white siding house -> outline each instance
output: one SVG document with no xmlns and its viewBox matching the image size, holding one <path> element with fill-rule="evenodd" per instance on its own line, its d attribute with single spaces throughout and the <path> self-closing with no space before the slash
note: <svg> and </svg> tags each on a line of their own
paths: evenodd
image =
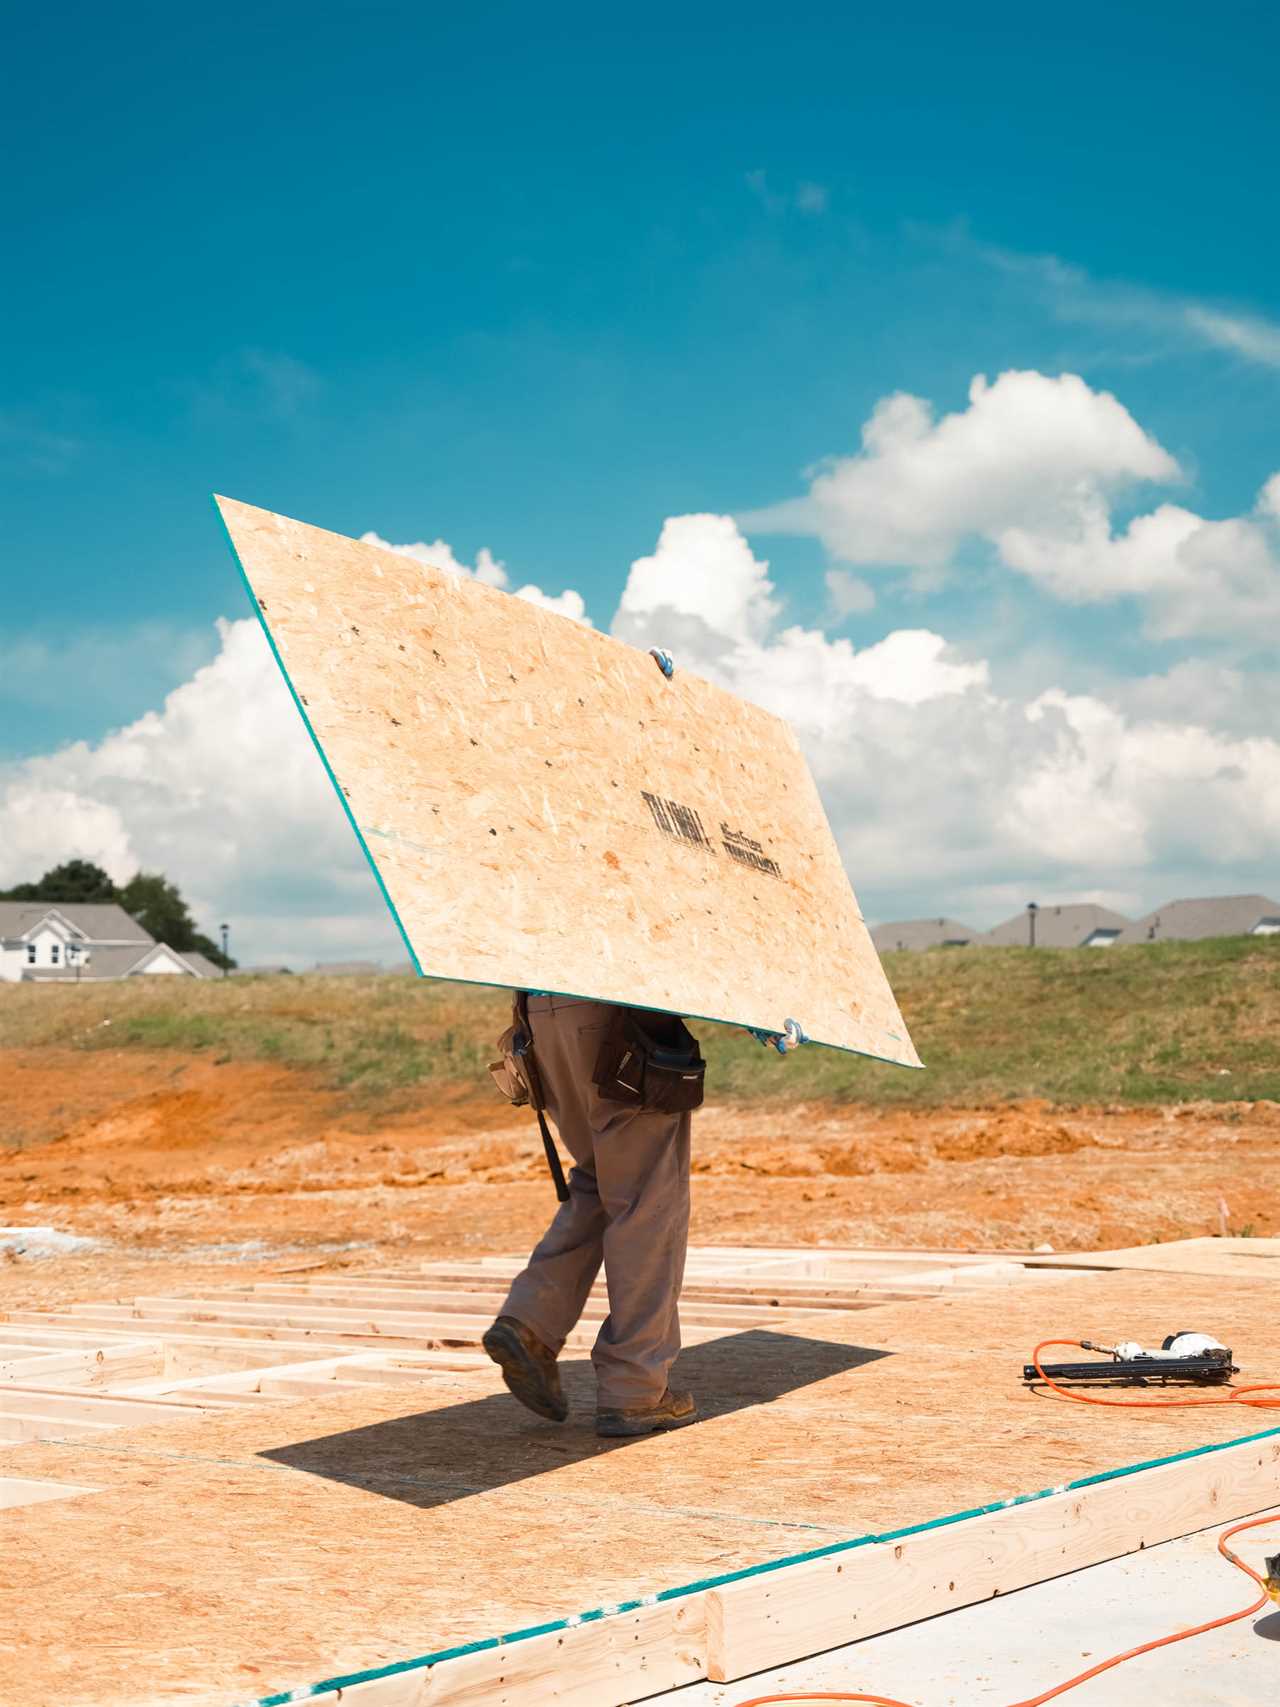
<svg viewBox="0 0 1280 1707">
<path fill-rule="evenodd" d="M 113 980 L 136 975 L 216 976 L 218 971 L 200 954 L 185 956 L 157 941 L 117 904 L 86 904 L 0 901 L 0 982 L 61 982 Z"/>
</svg>

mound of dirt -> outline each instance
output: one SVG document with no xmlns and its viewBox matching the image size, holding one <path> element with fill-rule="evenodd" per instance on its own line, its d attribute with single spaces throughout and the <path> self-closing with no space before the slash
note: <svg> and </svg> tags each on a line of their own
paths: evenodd
<svg viewBox="0 0 1280 1707">
<path fill-rule="evenodd" d="M 1098 1141 L 1094 1134 L 1078 1125 L 1046 1117 L 1046 1105 L 1036 1102 L 1029 1104 L 1015 1104 L 970 1126 L 951 1131 L 934 1139 L 934 1154 L 942 1161 L 963 1162 L 1000 1157 L 1035 1157 L 1067 1154 L 1095 1146 Z"/>
</svg>

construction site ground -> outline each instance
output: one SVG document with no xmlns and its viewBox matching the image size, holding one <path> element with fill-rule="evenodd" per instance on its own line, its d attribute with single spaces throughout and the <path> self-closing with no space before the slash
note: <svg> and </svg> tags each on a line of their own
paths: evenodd
<svg viewBox="0 0 1280 1707">
<path fill-rule="evenodd" d="M 521 1247 L 537 1237 L 554 1203 L 533 1122 L 479 1087 L 429 1086 L 397 1110 L 364 1118 L 312 1073 L 264 1062 L 218 1062 L 207 1053 L 45 1047 L 0 1050 L 0 1075 L 6 1087 L 0 1162 L 1 1218 L 50 1223 L 101 1244 L 41 1271 L 38 1286 L 50 1301 L 149 1284 L 159 1265 L 174 1278 L 232 1266 L 237 1274 L 293 1251 L 358 1267 L 404 1251 L 439 1257 Z M 1224 1233 L 1262 1236 L 1280 1231 L 1280 1104 L 1264 1099 L 1138 1107 L 1059 1107 L 1036 1099 L 974 1107 L 887 1108 L 835 1102 L 725 1101 L 700 1111 L 695 1133 L 693 1240 L 950 1248 L 1089 1250 Z M 33 1276 L 0 1264 L 0 1300 L 30 1294 Z"/>
<path fill-rule="evenodd" d="M 591 1432 L 590 1320 L 565 1354 L 574 1419 L 559 1430 L 518 1409 L 476 1348 L 485 1313 L 555 1205 L 533 1122 L 482 1092 L 438 1084 L 366 1119 L 300 1068 L 166 1048 L 83 1051 L 51 1045 L 0 1050 L 6 1093 L 0 1223 L 53 1232 L 0 1236 L 0 1365 L 9 1359 L 0 1480 L 86 1489 L 0 1513 L 8 1554 L 4 1707 L 231 1707 L 541 1626 L 865 1536 L 877 1536 L 1117 1469 L 1264 1432 L 1270 1412 L 1098 1413 L 1025 1392 L 1017 1372 L 1044 1335 L 1156 1338 L 1172 1329 L 1203 1328 L 1233 1343 L 1247 1379 L 1275 1378 L 1280 1362 L 1273 1275 L 1280 1261 L 1280 1106 L 1266 1098 L 1139 1107 L 1055 1107 L 1043 1098 L 976 1106 L 879 1108 L 831 1101 L 715 1101 L 698 1115 L 695 1141 L 693 1298 L 679 1378 L 697 1390 L 708 1419 L 695 1430 L 618 1447 Z M 554 1688 L 484 1679 L 454 1695 L 444 1671 L 415 1702 L 621 1702 L 687 1682 L 726 1707 L 753 1694 L 751 1683 L 712 1685 L 694 1626 L 665 1634 L 641 1688 L 572 1691 L 574 1658 Z M 877 1252 L 922 1252 L 926 1270 L 1009 1252 L 1020 1273 L 983 1285 L 853 1283 Z M 27 1357 L 91 1358 L 100 1341 L 112 1359 L 158 1357 L 81 1402 L 62 1373 L 39 1386 Z M 772 1249 L 791 1246 L 792 1279 L 773 1302 L 746 1272 Z M 1154 1242 L 1204 1240 L 1168 1272 Z M 815 1306 L 825 1261 L 850 1299 Z M 1071 1596 L 1075 1576 L 1033 1592 Z"/>
<path fill-rule="evenodd" d="M 786 1568 L 763 1582 L 765 1601 L 735 1609 L 733 1575 L 769 1565 L 871 1537 L 889 1574 L 900 1568 L 892 1536 L 990 1507 L 1018 1536 L 973 1560 L 904 1579 L 962 1606 L 990 1570 L 1057 1576 L 1079 1527 L 1104 1558 L 1168 1536 L 1160 1489 L 1173 1477 L 1187 1506 L 1187 1450 L 1258 1437 L 1198 1464 L 1184 1531 L 1233 1513 L 1235 1462 L 1245 1452 L 1249 1511 L 1280 1493 L 1280 1445 L 1263 1414 L 1232 1406 L 1190 1412 L 1093 1411 L 1023 1387 L 1021 1361 L 1045 1333 L 1153 1335 L 1167 1325 L 1227 1324 L 1247 1380 L 1265 1380 L 1280 1364 L 1272 1272 L 1280 1245 L 1176 1246 L 1181 1273 L 1127 1267 L 1146 1254 L 1120 1254 L 1106 1270 L 1033 1269 L 1014 1259 L 706 1247 L 692 1254 L 679 1378 L 699 1392 L 705 1420 L 676 1434 L 623 1443 L 596 1439 L 588 1346 L 605 1304 L 597 1296 L 563 1360 L 573 1415 L 565 1427 L 541 1422 L 510 1400 L 476 1343 L 516 1257 L 401 1265 L 361 1277 L 281 1270 L 274 1280 L 83 1301 L 71 1309 L 9 1308 L 0 1323 L 5 1350 L 0 1415 L 13 1439 L 0 1468 L 16 1506 L 1 1515 L 10 1570 L 0 1596 L 5 1707 L 229 1707 L 319 1685 L 326 1706 L 346 1699 L 334 1681 L 504 1638 L 472 1657 L 483 1673 L 466 1689 L 375 1697 L 389 1701 L 568 1702 L 607 1707 L 708 1675 L 746 1676 L 768 1663 L 833 1646 L 829 1625 L 791 1633 L 820 1590 L 787 1599 Z M 567 1640 L 584 1615 L 627 1607 L 666 1620 L 642 1667 L 609 1684 L 645 1631 L 587 1628 L 628 1651 L 584 1658 Z M 1168 1459 L 1150 1493 L 1128 1494 L 1120 1516 L 1091 1517 L 1082 1480 Z M 930 1605 L 914 1592 L 870 1596 L 891 1625 Z M 690 1586 L 725 1587 L 718 1621 L 701 1593 L 644 1611 L 646 1599 Z M 82 1346 L 103 1352 L 84 1379 L 29 1373 L 83 1356 Z M 720 1660 L 706 1653 L 712 1623 L 720 1628 Z M 857 1599 L 836 1629 L 865 1616 Z M 1199 1478 L 1213 1495 L 1200 1511 Z"/>
</svg>

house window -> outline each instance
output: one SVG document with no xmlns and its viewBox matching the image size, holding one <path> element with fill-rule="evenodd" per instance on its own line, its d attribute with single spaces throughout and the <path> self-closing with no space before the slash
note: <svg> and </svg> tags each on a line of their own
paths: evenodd
<svg viewBox="0 0 1280 1707">
<path fill-rule="evenodd" d="M 26 947 L 26 958 L 28 964 L 35 964 L 37 959 L 37 949 L 35 943 L 28 943 Z"/>
<path fill-rule="evenodd" d="M 50 949 L 50 963 L 55 966 L 59 964 L 59 957 L 60 951 L 58 943 L 52 943 Z"/>
</svg>

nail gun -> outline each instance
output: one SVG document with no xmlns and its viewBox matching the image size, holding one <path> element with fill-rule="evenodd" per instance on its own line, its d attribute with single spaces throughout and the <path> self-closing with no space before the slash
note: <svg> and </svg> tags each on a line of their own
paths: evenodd
<svg viewBox="0 0 1280 1707">
<path fill-rule="evenodd" d="M 1133 1341 L 1106 1346 L 1086 1340 L 1080 1342 L 1084 1349 L 1104 1354 L 1112 1361 L 1042 1365 L 1042 1375 L 1052 1381 L 1101 1382 L 1191 1381 L 1202 1384 L 1223 1384 L 1236 1372 L 1231 1350 L 1209 1335 L 1185 1330 L 1166 1336 L 1159 1350 L 1148 1350 Z M 1041 1377 L 1032 1363 L 1023 1368 L 1023 1381 L 1036 1382 Z"/>
</svg>

